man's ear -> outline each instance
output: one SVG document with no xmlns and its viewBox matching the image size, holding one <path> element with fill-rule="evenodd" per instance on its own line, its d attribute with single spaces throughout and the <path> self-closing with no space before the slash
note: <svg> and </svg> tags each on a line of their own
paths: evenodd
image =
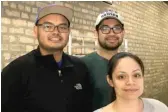
<svg viewBox="0 0 168 112">
<path fill-rule="evenodd" d="M 33 30 L 34 36 L 37 40 L 38 33 L 38 29 L 37 26 L 34 26 Z"/>
<path fill-rule="evenodd" d="M 71 28 L 69 28 L 69 36 L 71 32 Z"/>
<path fill-rule="evenodd" d="M 106 78 L 108 83 L 111 87 L 115 87 L 114 86 L 112 79 L 109 78 L 109 75 L 106 76 Z"/>
<path fill-rule="evenodd" d="M 94 35 L 97 39 L 98 37 L 98 33 L 96 29 L 94 31 Z"/>
<path fill-rule="evenodd" d="M 124 39 L 125 32 L 125 28 L 122 32 L 122 36 Z"/>
</svg>

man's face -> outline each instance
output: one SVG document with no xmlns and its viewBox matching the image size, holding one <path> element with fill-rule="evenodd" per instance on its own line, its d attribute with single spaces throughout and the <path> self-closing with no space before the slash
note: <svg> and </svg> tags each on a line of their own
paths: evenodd
<svg viewBox="0 0 168 112">
<path fill-rule="evenodd" d="M 120 45 L 122 44 L 124 35 L 124 29 L 122 27 L 121 23 L 119 22 L 115 19 L 105 19 L 100 25 L 97 33 L 98 39 L 98 40 L 100 47 L 101 47 L 107 50 L 117 50 Z M 122 28 L 122 30 L 119 34 L 117 31 L 117 34 L 112 31 L 115 30 L 115 29 L 118 30 L 118 28 Z M 105 30 L 109 27 L 112 28 L 113 26 L 113 30 L 111 28 L 109 33 L 108 34 Z M 105 33 L 103 31 L 104 29 Z"/>
<path fill-rule="evenodd" d="M 39 20 L 38 24 L 42 24 L 38 26 L 35 26 L 35 33 L 38 40 L 40 49 L 47 53 L 54 52 L 59 50 L 63 50 L 63 49 L 66 45 L 68 41 L 69 37 L 69 32 L 70 32 L 68 24 L 68 20 L 64 17 L 62 15 L 56 14 L 52 14 L 48 15 Z M 52 28 L 54 27 L 54 25 L 59 27 Z M 62 31 L 63 29 L 63 33 Z M 51 30 L 52 29 L 54 30 Z"/>
</svg>

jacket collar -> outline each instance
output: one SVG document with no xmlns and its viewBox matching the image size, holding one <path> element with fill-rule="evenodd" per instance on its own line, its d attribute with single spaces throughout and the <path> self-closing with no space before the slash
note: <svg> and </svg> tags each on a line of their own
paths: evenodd
<svg viewBox="0 0 168 112">
<path fill-rule="evenodd" d="M 38 48 L 34 50 L 34 53 L 37 60 L 48 65 L 48 64 L 52 64 L 56 63 L 56 62 L 54 58 L 53 54 L 43 56 L 40 51 L 39 46 Z M 63 52 L 62 59 L 62 64 L 61 68 L 69 67 L 73 67 L 74 65 L 72 61 L 71 56 L 70 56 L 67 54 Z"/>
</svg>

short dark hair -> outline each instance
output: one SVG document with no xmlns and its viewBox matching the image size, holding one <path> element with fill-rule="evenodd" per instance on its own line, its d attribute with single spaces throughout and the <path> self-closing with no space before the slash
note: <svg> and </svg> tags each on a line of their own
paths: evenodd
<svg viewBox="0 0 168 112">
<path fill-rule="evenodd" d="M 96 31 L 98 31 L 99 28 L 103 21 L 108 19 L 112 19 L 113 18 L 109 17 L 107 18 L 106 18 L 100 21 L 101 22 L 97 25 L 96 25 L 95 29 L 96 27 Z M 124 24 L 123 24 L 118 20 L 116 19 L 121 25 L 123 28 L 124 30 Z"/>
<path fill-rule="evenodd" d="M 142 75 L 144 76 L 144 65 L 142 61 L 138 56 L 131 53 L 125 52 L 121 52 L 116 54 L 109 60 L 108 67 L 108 74 L 107 74 L 110 79 L 112 80 L 112 75 L 116 67 L 117 66 L 120 59 L 127 57 L 131 58 L 136 61 L 139 65 L 142 71 Z M 113 98 L 112 100 L 113 102 L 116 98 L 116 94 L 114 88 L 112 88 L 112 96 Z"/>
</svg>

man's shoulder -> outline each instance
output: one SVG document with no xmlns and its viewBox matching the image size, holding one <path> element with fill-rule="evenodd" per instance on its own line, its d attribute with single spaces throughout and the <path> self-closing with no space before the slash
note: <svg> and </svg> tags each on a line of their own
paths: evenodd
<svg viewBox="0 0 168 112">
<path fill-rule="evenodd" d="M 7 68 L 20 68 L 20 69 L 24 67 L 24 65 L 28 65 L 31 61 L 32 63 L 33 55 L 33 51 L 30 52 L 15 59 L 7 65 L 4 69 Z"/>
<path fill-rule="evenodd" d="M 84 61 L 92 61 L 92 60 L 97 58 L 98 56 L 96 52 L 92 52 L 92 53 L 86 55 L 80 58 Z"/>
</svg>

